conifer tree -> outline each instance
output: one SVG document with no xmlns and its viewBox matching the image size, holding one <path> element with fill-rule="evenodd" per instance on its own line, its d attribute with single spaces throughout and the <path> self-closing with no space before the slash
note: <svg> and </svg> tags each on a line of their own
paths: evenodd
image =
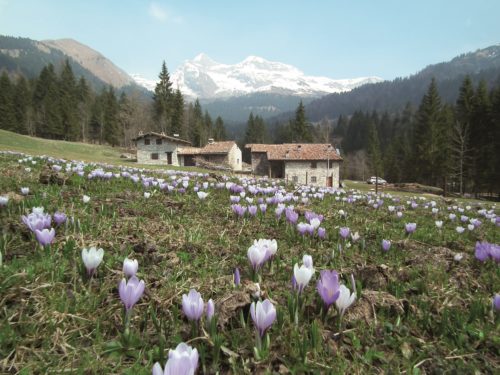
<svg viewBox="0 0 500 375">
<path fill-rule="evenodd" d="M 92 114 L 92 104 L 91 91 L 83 75 L 79 80 L 76 90 L 77 108 L 78 117 L 79 121 L 79 139 L 85 142 L 89 136 L 88 132 Z"/>
<path fill-rule="evenodd" d="M 301 99 L 295 113 L 295 118 L 291 125 L 292 137 L 293 141 L 298 142 L 312 142 L 312 135 L 307 122 L 305 112 L 305 108 L 302 101 Z"/>
<path fill-rule="evenodd" d="M 368 125 L 368 146 L 367 151 L 369 163 L 372 172 L 375 176 L 379 177 L 383 175 L 383 167 L 379 138 L 377 131 L 377 128 L 374 121 L 370 121 Z"/>
<path fill-rule="evenodd" d="M 197 147 L 201 147 L 206 144 L 202 142 L 205 138 L 203 122 L 203 114 L 201 106 L 198 99 L 196 99 L 189 121 L 189 130 L 191 142 L 193 146 Z"/>
<path fill-rule="evenodd" d="M 103 137 L 105 141 L 109 144 L 113 146 L 119 145 L 122 138 L 122 134 L 119 122 L 118 111 L 119 113 L 119 107 L 114 90 L 111 86 L 104 94 L 104 99 L 103 103 L 104 109 L 104 122 Z"/>
<path fill-rule="evenodd" d="M 204 132 L 205 136 L 204 143 L 208 142 L 208 138 L 212 138 L 213 126 L 212 120 L 210 115 L 209 115 L 208 111 L 205 111 L 204 120 L 203 118 L 204 128 Z"/>
<path fill-rule="evenodd" d="M 66 60 L 61 73 L 59 85 L 60 114 L 62 123 L 63 137 L 66 140 L 74 141 L 79 140 L 80 134 L 80 128 L 78 122 L 78 111 L 77 88 L 76 80 L 68 60 Z"/>
<path fill-rule="evenodd" d="M 55 139 L 62 139 L 64 135 L 64 131 L 61 117 L 60 102 L 60 96 L 56 73 L 55 72 L 52 63 L 43 68 L 37 81 L 33 97 L 33 103 L 35 112 L 36 130 L 36 135 L 41 137 Z"/>
<path fill-rule="evenodd" d="M 15 111 L 13 100 L 14 88 L 6 72 L 3 72 L 0 78 L 0 129 L 12 131 L 17 131 Z"/>
<path fill-rule="evenodd" d="M 184 116 L 184 98 L 179 88 L 175 92 L 173 101 L 172 122 L 171 130 L 172 134 L 178 134 L 184 136 L 183 126 Z"/>
<path fill-rule="evenodd" d="M 24 76 L 20 75 L 17 80 L 16 84 L 14 88 L 14 94 L 13 100 L 15 115 L 16 128 L 15 131 L 22 134 L 26 134 L 33 135 L 34 131 L 32 121 L 31 94 L 30 88 L 28 83 Z"/>
<path fill-rule="evenodd" d="M 172 84 L 170 81 L 170 76 L 167 69 L 165 61 L 163 61 L 158 83 L 156 85 L 153 98 L 154 117 L 158 131 L 164 132 L 168 134 L 171 133 L 173 104 L 173 97 Z"/>
<path fill-rule="evenodd" d="M 219 115 L 216 119 L 215 123 L 213 136 L 216 141 L 225 141 L 226 139 L 226 132 L 223 120 Z"/>
</svg>

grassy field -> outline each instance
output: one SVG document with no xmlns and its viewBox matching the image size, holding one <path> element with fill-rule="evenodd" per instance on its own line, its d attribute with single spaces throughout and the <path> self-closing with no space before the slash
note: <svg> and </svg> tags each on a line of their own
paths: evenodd
<svg viewBox="0 0 500 375">
<path fill-rule="evenodd" d="M 489 203 L 455 201 L 410 194 L 375 193 L 357 190 L 338 191 L 289 186 L 267 180 L 215 178 L 199 172 L 175 171 L 147 173 L 123 167 L 96 172 L 97 166 L 70 164 L 43 159 L 0 154 L 0 195 L 10 199 L 0 210 L 2 233 L 0 244 L 3 264 L 0 268 L 0 373 L 40 374 L 66 372 L 90 374 L 150 374 L 154 363 L 165 364 L 169 351 L 183 341 L 199 352 L 198 373 L 413 373 L 494 373 L 499 366 L 500 314 L 492 308 L 492 297 L 500 291 L 500 269 L 494 259 L 479 261 L 475 256 L 476 241 L 500 242 L 500 228 L 495 221 L 499 211 Z M 322 270 L 337 270 L 341 282 L 357 295 L 341 319 L 341 306 L 334 303 L 326 313 L 316 286 Z M 43 207 L 46 213 L 64 212 L 69 219 L 55 228 L 56 236 L 50 246 L 42 247 L 21 219 L 36 207 Z M 117 286 L 124 276 L 121 267 L 126 257 L 139 261 L 137 277 L 145 282 L 145 292 L 126 315 Z M 95 162 L 83 156 L 95 146 L 69 144 L 43 152 L 43 144 L 23 145 L 7 144 L 1 132 L 1 148 Z M 182 306 L 183 297 L 191 288 L 200 292 L 205 303 L 213 298 L 217 323 L 207 324 L 205 316 L 196 324 L 188 320 Z M 259 343 L 249 309 L 252 302 L 268 299 L 277 310 L 276 318 Z M 256 239 L 276 239 L 278 252 L 255 273 L 250 265 L 247 252 Z M 311 255 L 315 272 L 300 294 L 293 287 L 294 264 L 302 265 L 304 255 Z M 93 246 L 105 249 L 102 262 L 90 278 L 81 259 L 82 249 Z M 322 216 L 319 226 L 325 230 L 325 238 L 319 238 L 317 227 L 311 235 L 301 235 L 292 220 L 295 213 L 300 223 L 312 222 L 310 211 Z M 40 184 L 38 175 L 47 166 L 61 166 L 57 180 L 65 184 Z M 240 218 L 230 204 L 236 195 L 247 212 Z M 241 271 L 241 284 L 235 287 L 232 274 L 236 267 Z M 406 223 L 416 223 L 416 232 L 408 234 L 405 230 Z M 256 216 L 248 214 L 248 206 L 257 206 Z M 285 205 L 288 209 L 278 219 L 276 211 Z M 390 249 L 382 250 L 383 239 L 390 241 Z M 205 199 L 198 198 L 197 190 L 209 193 Z M 110 154 L 105 162 L 111 162 L 118 154 Z M 27 195 L 20 194 L 23 187 L 30 188 Z M 266 204 L 266 213 L 259 205 Z"/>
</svg>

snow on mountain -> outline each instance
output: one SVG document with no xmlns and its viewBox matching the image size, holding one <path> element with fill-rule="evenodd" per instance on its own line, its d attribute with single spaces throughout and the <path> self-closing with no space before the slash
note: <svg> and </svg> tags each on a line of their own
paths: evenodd
<svg viewBox="0 0 500 375">
<path fill-rule="evenodd" d="M 378 77 L 364 77 L 349 79 L 342 79 L 336 80 L 324 77 L 307 76 L 297 68 L 283 63 L 269 61 L 257 56 L 250 56 L 239 63 L 232 65 L 218 63 L 205 54 L 201 53 L 192 60 L 187 60 L 170 76 L 174 88 L 180 88 L 184 95 L 190 98 L 211 99 L 245 95 L 255 93 L 269 93 L 316 97 L 331 93 L 347 91 L 367 83 L 373 83 L 383 81 Z M 154 91 L 154 83 L 137 75 L 132 75 L 138 84 Z"/>
<path fill-rule="evenodd" d="M 139 85 L 145 88 L 150 91 L 154 92 L 156 85 L 157 81 L 145 78 L 142 75 L 138 74 L 130 74 L 130 75 L 135 82 Z"/>
</svg>

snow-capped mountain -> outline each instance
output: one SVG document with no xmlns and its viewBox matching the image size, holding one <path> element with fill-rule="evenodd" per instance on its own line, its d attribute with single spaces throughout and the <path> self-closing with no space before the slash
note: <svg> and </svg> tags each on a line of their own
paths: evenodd
<svg viewBox="0 0 500 375">
<path fill-rule="evenodd" d="M 256 56 L 250 56 L 241 62 L 233 65 L 219 63 L 202 53 L 197 56 L 192 60 L 185 61 L 170 77 L 174 88 L 180 88 L 184 95 L 190 98 L 211 99 L 224 98 L 259 93 L 269 93 L 310 97 L 316 97 L 331 93 L 347 91 L 364 84 L 379 82 L 383 79 L 376 77 L 364 77 L 349 79 L 340 79 L 336 80 L 325 77 L 306 76 L 303 72 L 293 66 L 278 62 L 272 62 Z M 155 82 L 147 80 L 137 75 L 132 75 L 137 83 L 149 89 L 154 89 Z"/>
</svg>

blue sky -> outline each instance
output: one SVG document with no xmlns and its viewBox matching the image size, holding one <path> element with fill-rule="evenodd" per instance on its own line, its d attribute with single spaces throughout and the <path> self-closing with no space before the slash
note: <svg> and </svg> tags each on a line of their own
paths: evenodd
<svg viewBox="0 0 500 375">
<path fill-rule="evenodd" d="M 217 61 L 230 64 L 237 63 L 249 55 L 253 55 L 294 65 L 309 75 L 319 75 L 337 79 L 376 75 L 385 79 L 391 79 L 412 74 L 429 64 L 448 60 L 459 54 L 500 43 L 500 0 L 356 0 L 304 1 L 294 0 L 212 1 L 81 0 L 0 0 L 0 34 L 26 37 L 39 40 L 48 39 L 73 38 L 97 50 L 129 73 L 139 73 L 150 79 L 156 77 L 164 59 L 171 73 L 184 61 L 204 52 Z"/>
</svg>

